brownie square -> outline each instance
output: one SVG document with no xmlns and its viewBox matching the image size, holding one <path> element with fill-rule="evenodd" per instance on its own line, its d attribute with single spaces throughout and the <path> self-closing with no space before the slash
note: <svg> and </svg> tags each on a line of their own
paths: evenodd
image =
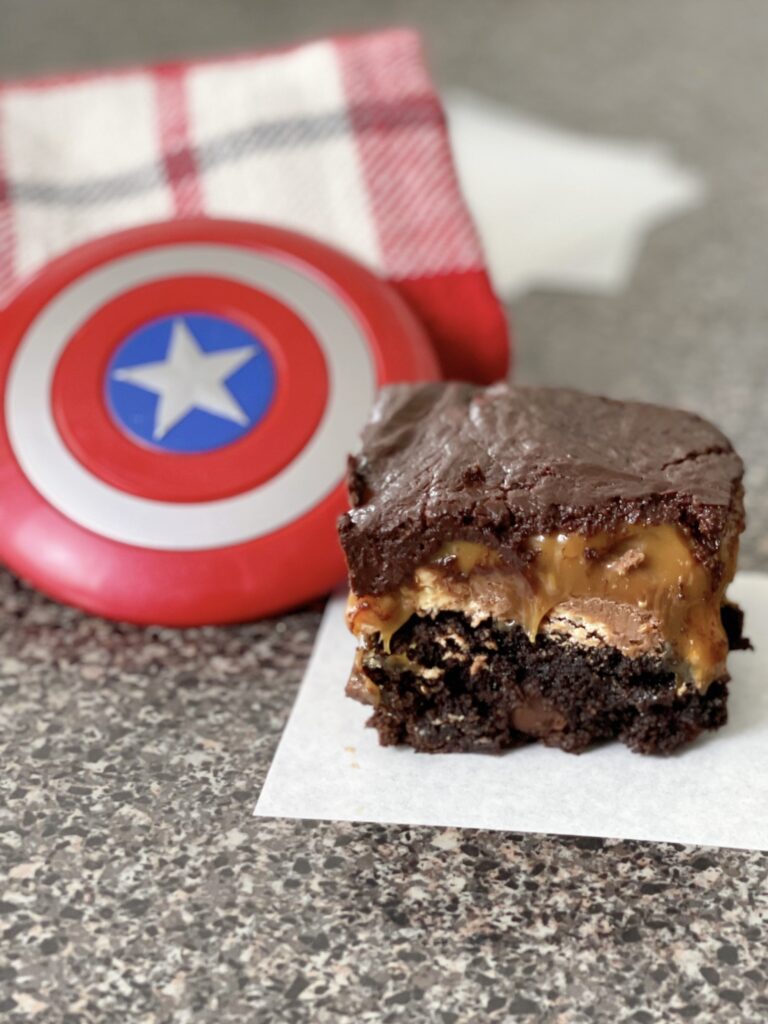
<svg viewBox="0 0 768 1024">
<path fill-rule="evenodd" d="M 383 392 L 349 468 L 350 511 L 340 520 L 339 531 L 350 572 L 349 624 L 359 645 L 347 693 L 374 706 L 371 720 L 383 743 L 408 743 L 421 751 L 498 750 L 533 739 L 578 752 L 596 740 L 618 738 L 640 752 L 667 752 L 726 721 L 728 648 L 742 644 L 738 611 L 726 602 L 725 591 L 735 571 L 739 534 L 744 528 L 742 462 L 719 429 L 694 414 L 637 402 L 618 402 L 565 389 L 519 388 L 500 383 L 487 389 L 454 383 L 392 386 Z"/>
</svg>

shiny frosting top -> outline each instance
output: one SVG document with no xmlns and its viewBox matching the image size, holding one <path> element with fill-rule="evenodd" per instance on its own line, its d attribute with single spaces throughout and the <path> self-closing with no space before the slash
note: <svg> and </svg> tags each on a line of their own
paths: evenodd
<svg viewBox="0 0 768 1024">
<path fill-rule="evenodd" d="M 614 401 L 567 389 L 517 387 L 501 383 L 485 389 L 463 383 L 394 385 L 383 391 L 363 435 L 362 451 L 350 459 L 349 486 L 352 509 L 338 524 L 354 589 L 359 593 L 380 593 L 402 582 L 447 539 L 464 538 L 490 544 L 511 560 L 522 558 L 526 537 L 563 531 L 589 534 L 637 523 L 676 523 L 688 535 L 697 558 L 715 568 L 725 531 L 743 529 L 741 480 L 744 466 L 725 436 L 712 424 L 692 413 L 643 403 Z"/>
</svg>

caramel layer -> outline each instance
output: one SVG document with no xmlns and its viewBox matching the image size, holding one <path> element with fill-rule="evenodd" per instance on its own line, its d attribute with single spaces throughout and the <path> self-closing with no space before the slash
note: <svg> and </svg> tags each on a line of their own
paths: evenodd
<svg viewBox="0 0 768 1024">
<path fill-rule="evenodd" d="M 724 592 L 735 571 L 737 539 L 723 545 L 722 568 L 717 581 L 695 557 L 683 532 L 673 525 L 628 527 L 623 533 L 586 536 L 578 534 L 539 535 L 529 538 L 527 557 L 514 567 L 504 562 L 500 553 L 479 544 L 457 541 L 446 543 L 430 562 L 416 570 L 412 582 L 382 596 L 351 595 L 347 614 L 350 628 L 357 636 L 380 634 L 387 649 L 392 635 L 412 614 L 433 615 L 441 611 L 460 611 L 476 622 L 489 618 L 520 623 L 533 641 L 550 616 L 557 615 L 559 607 L 594 599 L 623 610 L 632 620 L 632 630 L 643 628 L 656 634 L 652 643 L 666 645 L 674 654 L 681 683 L 690 678 L 701 691 L 723 673 L 728 647 L 720 616 Z"/>
</svg>

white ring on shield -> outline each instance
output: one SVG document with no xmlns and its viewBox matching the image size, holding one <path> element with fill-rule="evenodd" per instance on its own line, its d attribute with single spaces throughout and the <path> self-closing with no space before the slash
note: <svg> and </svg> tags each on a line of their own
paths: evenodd
<svg viewBox="0 0 768 1024">
<path fill-rule="evenodd" d="M 371 410 L 376 386 L 374 365 L 363 325 L 337 295 L 293 264 L 234 245 L 194 243 L 168 245 L 121 257 L 80 277 L 65 288 L 36 316 L 19 344 L 10 369 L 6 391 L 6 418 L 11 447 L 26 477 L 50 504 L 78 525 L 113 541 L 162 550 L 198 550 L 230 546 L 271 534 L 307 513 L 335 488 L 343 476 L 344 453 L 354 444 Z M 295 459 L 278 474 L 252 490 L 223 499 L 196 503 L 147 500 L 113 487 L 89 472 L 72 454 L 57 431 L 50 402 L 53 377 L 60 356 L 75 331 L 104 304 L 128 290 L 160 278 L 203 273 L 233 280 L 275 296 L 306 322 L 324 354 L 328 372 L 328 403 L 315 433 Z"/>
</svg>

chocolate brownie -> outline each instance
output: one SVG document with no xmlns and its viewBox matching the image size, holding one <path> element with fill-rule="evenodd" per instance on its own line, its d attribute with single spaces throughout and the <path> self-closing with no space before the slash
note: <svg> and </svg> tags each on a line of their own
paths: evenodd
<svg viewBox="0 0 768 1024">
<path fill-rule="evenodd" d="M 618 402 L 565 389 L 517 388 L 502 383 L 485 389 L 456 383 L 401 385 L 384 390 L 363 437 L 362 450 L 349 462 L 350 509 L 338 526 L 350 571 L 349 625 L 360 641 L 347 693 L 374 706 L 372 720 L 383 743 L 406 742 L 421 750 L 502 749 L 532 738 L 576 752 L 598 739 L 618 738 L 641 752 L 667 752 L 726 721 L 728 641 L 742 646 L 739 611 L 726 603 L 725 590 L 735 571 L 739 535 L 744 525 L 742 463 L 724 434 L 694 414 L 636 402 Z"/>
</svg>

